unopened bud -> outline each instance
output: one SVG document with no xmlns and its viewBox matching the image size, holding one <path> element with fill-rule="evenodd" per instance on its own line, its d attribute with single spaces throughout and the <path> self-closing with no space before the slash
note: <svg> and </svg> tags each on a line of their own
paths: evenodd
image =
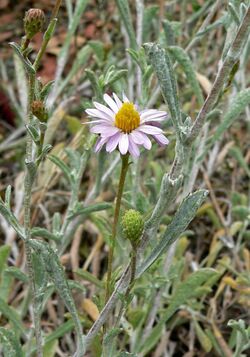
<svg viewBox="0 0 250 357">
<path fill-rule="evenodd" d="M 39 100 L 35 100 L 37 101 L 33 101 L 31 107 L 32 114 L 38 118 L 40 122 L 47 122 L 48 118 L 48 113 L 46 108 L 45 107 L 43 102 Z"/>
<path fill-rule="evenodd" d="M 126 238 L 130 240 L 131 244 L 134 245 L 137 243 L 141 236 L 143 231 L 144 226 L 144 222 L 142 216 L 138 211 L 131 209 L 127 211 L 126 211 L 123 217 L 122 218 L 122 229 L 124 234 Z"/>
<path fill-rule="evenodd" d="M 26 35 L 26 36 L 29 40 L 33 38 L 37 33 L 42 31 L 45 21 L 45 15 L 43 11 L 39 9 L 30 9 L 25 13 L 24 22 L 24 27 Z"/>
</svg>

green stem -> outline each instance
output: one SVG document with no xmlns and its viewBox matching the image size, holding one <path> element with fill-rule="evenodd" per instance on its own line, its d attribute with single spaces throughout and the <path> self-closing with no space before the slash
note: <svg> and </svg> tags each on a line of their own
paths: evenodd
<svg viewBox="0 0 250 357">
<path fill-rule="evenodd" d="M 134 284 L 136 269 L 136 256 L 137 252 L 136 250 L 136 246 L 134 246 L 132 247 L 131 260 L 131 265 L 130 263 L 131 268 L 130 279 L 129 284 L 126 291 L 124 297 L 124 301 L 123 299 L 122 304 L 119 311 L 115 326 L 118 327 L 120 321 L 124 312 L 125 312 L 127 304 L 126 302 L 127 302 L 130 292 L 132 289 Z"/>
<path fill-rule="evenodd" d="M 35 61 L 33 65 L 35 69 L 36 70 L 37 70 L 40 64 L 40 62 L 46 50 L 48 43 L 53 35 L 56 24 L 57 18 L 56 20 L 61 3 L 62 0 L 57 0 L 54 8 L 50 22 L 46 31 L 44 35 L 41 47 L 38 53 Z"/>
<path fill-rule="evenodd" d="M 23 41 L 21 47 L 21 52 L 24 52 L 28 47 L 30 42 L 30 38 L 29 40 L 26 36 L 23 38 Z"/>
<path fill-rule="evenodd" d="M 24 184 L 24 228 L 27 242 L 31 236 L 31 197 L 34 180 L 36 175 L 37 167 L 34 168 L 34 172 L 32 174 L 29 165 L 31 163 L 35 164 L 32 153 L 33 144 L 32 139 L 28 133 L 26 144 L 26 168 Z M 40 314 L 37 303 L 37 295 L 34 272 L 32 264 L 32 252 L 29 245 L 25 243 L 25 249 L 29 280 L 32 294 L 33 316 L 33 322 L 35 330 L 37 353 L 37 357 L 43 357 L 42 339 L 42 335 L 40 321 Z M 52 36 L 56 22 L 55 18 L 57 14 L 62 0 L 57 0 L 51 20 L 47 30 L 45 33 L 42 45 L 40 50 L 33 65 L 36 73 L 42 57 L 49 41 Z M 27 124 L 31 122 L 33 117 L 31 109 L 31 106 L 35 96 L 35 88 L 36 74 L 29 73 L 29 87 Z M 29 42 L 26 39 L 23 46 L 23 50 L 28 47 Z"/>
<path fill-rule="evenodd" d="M 120 210 L 121 202 L 123 191 L 126 175 L 129 163 L 128 164 L 129 159 L 129 155 L 128 154 L 126 155 L 122 155 L 122 165 L 119 183 L 117 196 L 115 208 L 114 219 L 112 229 L 111 243 L 108 256 L 108 265 L 107 276 L 106 287 L 105 302 L 107 302 L 111 294 L 111 286 L 112 270 L 112 266 L 114 251 L 116 238 L 117 228 Z"/>
<path fill-rule="evenodd" d="M 36 341 L 37 347 L 37 356 L 42 357 L 42 338 L 40 322 L 40 315 L 38 311 L 36 300 L 36 290 L 35 279 L 32 264 L 32 254 L 31 249 L 28 244 L 25 243 L 25 249 L 27 264 L 28 273 L 32 294 L 33 316 L 33 322 L 35 330 Z M 30 238 L 31 234 L 31 194 L 34 178 L 31 174 L 27 165 L 26 170 L 24 184 L 24 223 L 25 235 L 27 242 Z M 31 74 L 29 76 L 29 92 L 27 125 L 31 122 L 32 118 L 31 105 L 33 101 L 34 97 L 35 79 L 35 75 Z M 31 137 L 27 134 L 26 149 L 26 164 L 32 163 L 32 141 Z"/>
</svg>

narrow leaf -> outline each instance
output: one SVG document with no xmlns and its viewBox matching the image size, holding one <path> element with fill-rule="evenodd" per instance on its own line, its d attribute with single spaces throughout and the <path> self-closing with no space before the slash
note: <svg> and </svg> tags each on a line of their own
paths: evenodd
<svg viewBox="0 0 250 357">
<path fill-rule="evenodd" d="M 54 80 L 50 80 L 52 81 L 47 82 L 43 87 L 40 93 L 40 98 L 43 102 L 46 99 L 50 92 L 54 84 Z"/>
<path fill-rule="evenodd" d="M 217 129 L 214 134 L 212 139 L 212 143 L 215 143 L 229 127 L 233 124 L 234 120 L 236 120 L 250 102 L 250 88 L 243 90 L 237 94 L 235 98 L 231 104 L 227 112 L 224 117 L 222 122 L 217 128 Z"/>
<path fill-rule="evenodd" d="M 10 42 L 9 44 L 14 50 L 17 55 L 21 60 L 22 61 L 27 72 L 33 75 L 35 75 L 35 70 L 31 63 L 26 59 L 24 57 L 21 51 L 19 46 L 14 42 Z"/>
<path fill-rule="evenodd" d="M 66 165 L 64 161 L 61 160 L 61 159 L 54 155 L 49 155 L 48 157 L 55 165 L 59 167 L 64 174 L 67 179 L 70 182 L 68 183 L 72 183 L 73 179 L 73 178 L 71 174 L 70 168 Z"/>
<path fill-rule="evenodd" d="M 135 32 L 133 26 L 132 18 L 131 13 L 129 8 L 129 4 L 127 0 L 116 0 L 116 3 L 118 8 L 123 22 L 129 37 L 130 41 L 130 47 L 133 47 L 131 48 L 136 49 L 137 47 L 136 37 Z"/>
<path fill-rule="evenodd" d="M 30 136 L 34 142 L 34 143 L 38 144 L 40 141 L 40 134 L 36 127 L 35 126 L 30 124 L 25 126 Z"/>
<path fill-rule="evenodd" d="M 0 247 L 0 275 L 4 269 L 4 268 L 6 265 L 11 249 L 12 248 L 8 245 L 4 245 Z"/>
<path fill-rule="evenodd" d="M 207 190 L 200 190 L 186 197 L 180 206 L 173 219 L 166 229 L 160 242 L 156 246 L 153 250 L 150 255 L 142 264 L 139 268 L 137 274 L 140 275 L 148 269 L 162 254 L 166 252 L 169 248 L 179 237 L 183 231 L 187 228 L 189 224 L 195 216 L 197 210 L 201 205 L 204 201 L 207 195 Z"/>
<path fill-rule="evenodd" d="M 7 189 L 6 187 L 5 196 L 5 205 L 10 211 L 11 207 L 11 185 L 8 185 Z"/>
<path fill-rule="evenodd" d="M 24 353 L 22 351 L 21 346 L 19 341 L 15 335 L 14 331 L 1 327 L 0 328 L 0 339 L 1 345 L 3 348 L 3 355 L 6 357 L 24 357 Z"/>
<path fill-rule="evenodd" d="M 210 352 L 213 346 L 211 341 L 210 340 L 210 339 L 200 325 L 197 321 L 194 321 L 194 323 L 196 334 L 201 345 L 205 352 L 208 353 Z"/>
<path fill-rule="evenodd" d="M 0 297 L 0 312 L 13 324 L 14 328 L 20 332 L 24 335 L 25 335 L 25 330 L 21 322 L 21 320 L 16 311 L 11 307 Z"/>
<path fill-rule="evenodd" d="M 84 340 L 82 332 L 82 328 L 81 323 L 79 319 L 77 311 L 70 289 L 62 266 L 58 257 L 52 248 L 46 243 L 39 242 L 32 239 L 27 242 L 34 250 L 36 254 L 40 254 L 43 261 L 44 266 L 47 272 L 49 277 L 55 285 L 58 292 L 64 302 L 72 317 L 74 321 L 78 341 L 77 346 L 77 350 L 79 355 L 84 355 L 85 351 Z"/>
<path fill-rule="evenodd" d="M 104 288 L 104 283 L 98 279 L 93 275 L 87 271 L 86 271 L 82 269 L 78 269 L 73 273 L 75 273 L 79 276 L 85 280 L 90 282 L 97 286 L 98 287 L 102 289 Z"/>
<path fill-rule="evenodd" d="M 182 123 L 180 108 L 179 102 L 177 94 L 177 86 L 173 68 L 170 58 L 168 54 L 160 45 L 152 43 L 145 43 L 144 46 L 146 52 L 157 76 L 161 89 L 163 97 L 168 106 L 171 116 L 172 121 L 178 136 L 181 137 L 181 131 L 180 127 Z"/>
<path fill-rule="evenodd" d="M 31 231 L 31 236 L 34 237 L 41 237 L 50 240 L 56 241 L 56 242 L 60 241 L 61 238 L 60 235 L 57 235 L 50 232 L 47 229 L 38 227 L 33 227 Z"/>
<path fill-rule="evenodd" d="M 98 203 L 85 207 L 84 208 L 82 204 L 79 204 L 69 217 L 71 218 L 80 215 L 84 214 L 87 215 L 95 212 L 104 210 L 112 208 L 113 205 L 110 203 L 104 202 L 100 202 L 102 203 Z"/>
<path fill-rule="evenodd" d="M 244 169 L 250 179 L 250 168 L 245 159 L 240 148 L 236 147 L 233 147 L 229 149 L 229 153 L 237 160 L 240 166 Z"/>
<path fill-rule="evenodd" d="M 21 281 L 25 283 L 28 283 L 29 280 L 27 275 L 20 270 L 19 268 L 12 266 L 13 267 L 9 267 L 4 270 L 4 274 L 7 274 L 15 278 L 16 279 Z"/>
<path fill-rule="evenodd" d="M 186 52 L 180 47 L 176 46 L 170 46 L 172 47 L 168 47 L 168 50 L 174 57 L 178 62 L 184 71 L 186 75 L 188 81 L 195 94 L 197 97 L 199 105 L 202 105 L 204 100 L 203 101 L 203 97 L 201 89 L 198 81 L 196 75 L 195 71 L 193 67 L 193 64 Z"/>
<path fill-rule="evenodd" d="M 172 22 L 167 20 L 163 20 L 162 24 L 167 43 L 167 46 L 173 46 L 175 43 L 175 37 L 174 30 L 172 24 Z"/>
<path fill-rule="evenodd" d="M 26 239 L 23 227 L 21 226 L 12 212 L 7 208 L 6 207 L 0 199 L 0 212 L 6 220 L 11 227 L 16 231 L 20 238 L 24 240 Z"/>
</svg>

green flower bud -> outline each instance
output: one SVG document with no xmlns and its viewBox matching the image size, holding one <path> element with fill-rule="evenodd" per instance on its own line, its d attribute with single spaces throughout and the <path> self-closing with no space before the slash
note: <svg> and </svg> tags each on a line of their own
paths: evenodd
<svg viewBox="0 0 250 357">
<path fill-rule="evenodd" d="M 30 9 L 25 13 L 24 22 L 24 26 L 25 32 L 27 39 L 31 40 L 37 33 L 42 31 L 44 25 L 45 19 L 45 15 L 43 11 L 39 9 Z"/>
<path fill-rule="evenodd" d="M 37 101 L 33 101 L 31 107 L 32 114 L 38 118 L 40 122 L 47 122 L 48 118 L 48 113 L 46 108 L 45 107 L 43 102 L 39 100 L 35 100 Z"/>
<path fill-rule="evenodd" d="M 127 211 L 126 211 L 122 218 L 122 229 L 124 234 L 126 238 L 130 240 L 131 244 L 134 245 L 137 243 L 141 236 L 143 231 L 144 226 L 144 222 L 142 216 L 138 211 L 131 209 Z"/>
</svg>

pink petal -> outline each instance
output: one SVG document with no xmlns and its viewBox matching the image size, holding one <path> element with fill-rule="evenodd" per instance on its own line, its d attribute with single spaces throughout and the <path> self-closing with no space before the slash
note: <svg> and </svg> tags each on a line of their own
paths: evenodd
<svg viewBox="0 0 250 357">
<path fill-rule="evenodd" d="M 123 102 L 129 102 L 129 100 L 123 91 Z"/>
<path fill-rule="evenodd" d="M 140 126 L 138 127 L 140 128 L 136 129 L 147 134 L 154 135 L 158 135 L 162 133 L 162 129 L 161 129 L 157 127 L 144 124 Z"/>
<path fill-rule="evenodd" d="M 162 134 L 158 134 L 160 135 L 153 135 L 153 137 L 159 145 L 164 146 L 169 144 L 169 140 Z"/>
<path fill-rule="evenodd" d="M 168 116 L 166 115 L 168 114 L 164 111 L 161 111 L 153 109 L 148 109 L 146 110 L 145 110 L 140 113 L 140 117 L 143 119 L 154 118 L 160 118 Z"/>
<path fill-rule="evenodd" d="M 109 109 L 109 108 L 102 104 L 94 101 L 93 103 L 98 110 L 105 113 L 110 119 L 114 120 L 114 115 L 113 111 Z"/>
<path fill-rule="evenodd" d="M 140 132 L 137 130 L 133 130 L 129 135 L 131 136 L 134 142 L 134 143 L 139 144 L 139 145 L 143 143 L 144 139 L 144 135 L 146 134 Z"/>
<path fill-rule="evenodd" d="M 111 152 L 115 150 L 119 142 L 120 138 L 121 134 L 122 135 L 120 132 L 110 137 L 109 138 L 106 145 L 106 151 L 111 153 Z"/>
<path fill-rule="evenodd" d="M 104 98 L 105 101 L 113 111 L 115 113 L 117 113 L 119 109 L 116 103 L 108 94 L 104 94 L 103 98 Z"/>
<path fill-rule="evenodd" d="M 101 134 L 102 137 L 109 137 L 119 132 L 119 129 L 113 126 L 109 125 L 99 124 L 101 125 L 96 125 L 89 130 L 93 133 L 100 134 Z"/>
<path fill-rule="evenodd" d="M 82 124 L 105 124 L 103 125 L 107 124 L 107 120 L 101 119 L 97 119 L 99 120 L 95 120 L 86 122 L 82 122 Z"/>
<path fill-rule="evenodd" d="M 143 133 L 138 131 L 139 128 L 133 131 L 129 134 L 132 138 L 135 144 L 143 145 L 146 149 L 150 150 L 152 146 L 152 144 L 150 140 L 147 136 L 147 135 Z"/>
<path fill-rule="evenodd" d="M 129 142 L 128 137 L 128 135 L 126 134 L 122 134 L 119 141 L 119 150 L 122 155 L 125 155 L 127 153 L 128 149 Z"/>
<path fill-rule="evenodd" d="M 152 146 L 152 144 L 149 138 L 145 135 L 144 138 L 144 140 L 142 144 L 145 148 L 145 149 L 150 150 Z"/>
<path fill-rule="evenodd" d="M 112 119 L 108 114 L 101 111 L 97 109 L 87 109 L 85 110 L 88 115 L 94 117 L 94 118 L 98 118 L 109 121 L 113 121 L 113 117 Z"/>
<path fill-rule="evenodd" d="M 167 115 L 164 111 L 163 113 L 165 114 L 159 114 L 159 113 L 143 115 L 142 113 L 140 116 L 142 124 L 143 123 L 151 122 L 155 121 L 156 122 L 160 122 L 165 120 Z"/>
<path fill-rule="evenodd" d="M 95 152 L 99 152 L 105 143 L 108 139 L 107 138 L 103 138 L 99 137 L 95 145 L 95 149 L 94 147 Z"/>
<path fill-rule="evenodd" d="M 122 104 L 122 103 L 118 96 L 114 93 L 113 92 L 113 96 L 116 103 L 119 109 L 121 108 Z"/>
<path fill-rule="evenodd" d="M 140 152 L 138 146 L 137 146 L 135 142 L 134 144 L 133 137 L 132 139 L 131 134 L 129 134 L 129 145 L 128 149 L 130 153 L 133 157 L 138 157 L 140 156 Z"/>
</svg>

